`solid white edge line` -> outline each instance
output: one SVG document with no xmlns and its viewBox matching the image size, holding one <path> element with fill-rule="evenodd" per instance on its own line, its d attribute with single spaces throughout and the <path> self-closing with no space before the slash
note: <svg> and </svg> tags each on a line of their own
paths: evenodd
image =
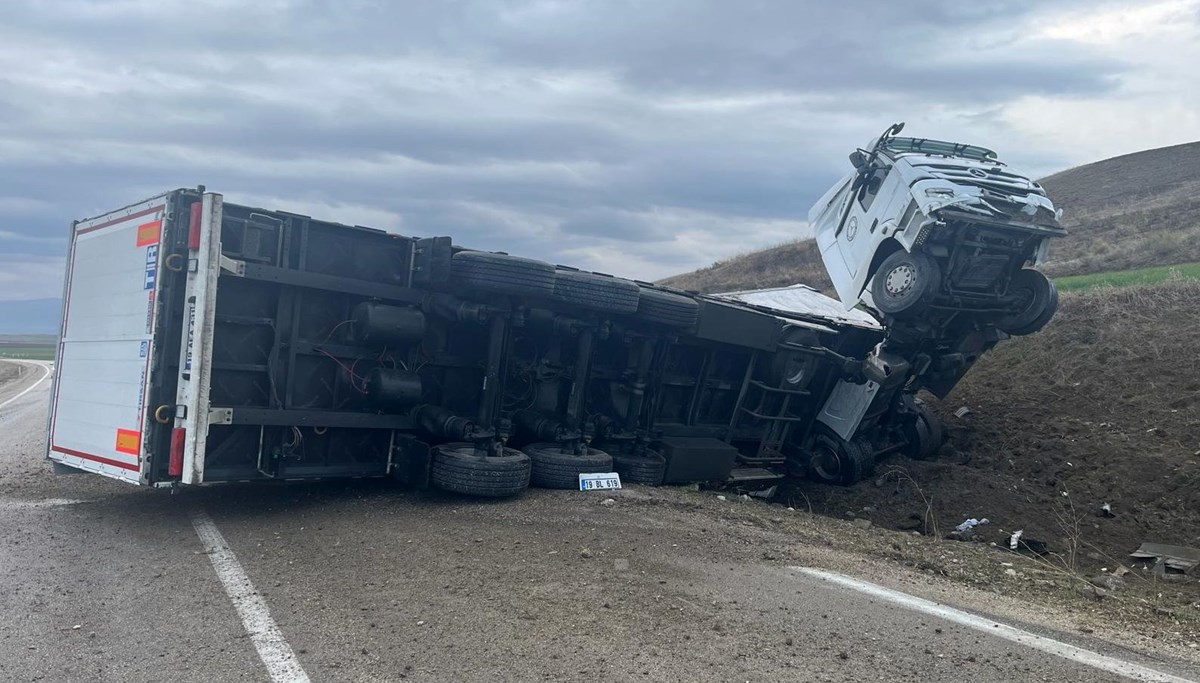
<svg viewBox="0 0 1200 683">
<path fill-rule="evenodd" d="M 1053 655 L 1111 673 L 1137 680 L 1158 683 L 1198 683 L 1193 680 L 1158 671 L 1141 665 L 1101 654 L 1026 631 L 938 603 L 830 571 L 804 567 L 789 567 L 794 571 L 823 580 L 893 603 L 910 610 L 930 615 Z"/>
<path fill-rule="evenodd" d="M 191 516 L 193 525 L 204 546 L 219 579 L 232 602 L 249 636 L 274 683 L 309 683 L 309 678 L 272 617 L 265 601 L 256 590 L 234 554 L 209 516 L 202 509 L 193 509 Z"/>
<path fill-rule="evenodd" d="M 37 387 L 49 377 L 51 371 L 47 365 L 35 362 L 34 365 L 42 369 L 44 374 L 32 385 L 28 387 L 16 395 L 0 404 L 0 409 L 4 408 L 28 393 Z M 8 362 L 24 362 L 22 361 L 10 361 Z"/>
</svg>

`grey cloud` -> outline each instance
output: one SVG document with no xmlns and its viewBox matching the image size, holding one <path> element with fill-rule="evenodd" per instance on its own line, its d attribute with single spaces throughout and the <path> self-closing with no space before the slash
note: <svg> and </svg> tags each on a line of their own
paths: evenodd
<svg viewBox="0 0 1200 683">
<path fill-rule="evenodd" d="M 1013 1 L 824 2 L 669 0 L 653 3 L 606 0 L 560 3 L 484 0 L 340 1 L 135 0 L 48 2 L 9 2 L 0 43 L 0 193 L 44 208 L 31 212 L 0 202 L 0 231 L 24 237 L 24 250 L 58 256 L 68 221 L 172 187 L 203 183 L 236 201 L 239 195 L 328 205 L 349 204 L 400 216 L 409 234 L 450 234 L 464 244 L 562 261 L 570 254 L 608 260 L 619 245 L 672 240 L 696 215 L 705 232 L 669 251 L 674 266 L 689 267 L 711 257 L 696 245 L 718 244 L 744 226 L 803 219 L 809 204 L 845 169 L 845 153 L 889 123 L 944 107 L 965 129 L 1007 134 L 1002 108 L 1015 97 L 1035 92 L 1053 96 L 1105 93 L 1127 65 L 1088 46 L 1028 39 L 1015 27 L 1049 5 L 1069 6 L 1082 0 L 1038 4 Z M 1038 149 L 1025 154 L 1048 169 L 1061 162 L 1061 152 Z M 750 234 L 733 248 L 758 247 Z"/>
<path fill-rule="evenodd" d="M 669 237 L 669 233 L 665 232 L 642 214 L 608 208 L 589 208 L 577 212 L 559 224 L 559 229 L 567 235 L 581 235 L 628 242 L 649 242 L 660 241 Z"/>
</svg>

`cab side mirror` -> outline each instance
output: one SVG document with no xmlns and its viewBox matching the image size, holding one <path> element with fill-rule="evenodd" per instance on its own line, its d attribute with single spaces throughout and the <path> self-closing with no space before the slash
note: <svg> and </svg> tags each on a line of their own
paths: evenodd
<svg viewBox="0 0 1200 683">
<path fill-rule="evenodd" d="M 856 150 L 849 155 L 849 160 L 855 169 L 861 169 L 867 162 L 866 156 L 862 150 Z"/>
</svg>

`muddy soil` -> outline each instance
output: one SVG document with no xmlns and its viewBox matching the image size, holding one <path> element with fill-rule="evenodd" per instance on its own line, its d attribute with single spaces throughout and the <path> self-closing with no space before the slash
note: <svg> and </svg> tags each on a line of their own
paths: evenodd
<svg viewBox="0 0 1200 683">
<path fill-rule="evenodd" d="M 917 462 L 898 457 L 880 462 L 875 479 L 837 490 L 804 483 L 784 492 L 786 504 L 835 517 L 860 516 L 892 529 L 912 529 L 944 536 L 967 518 L 989 518 L 990 524 L 976 528 L 981 541 L 1004 544 L 1015 529 L 1048 545 L 1051 563 L 1088 574 L 1122 565 L 1133 566 L 1128 555 L 1145 541 L 1200 547 L 1200 368 L 1190 361 L 1194 340 L 1200 338 L 1200 317 L 1194 313 L 1200 282 L 1172 282 L 1161 285 L 1064 296 L 1057 318 L 1040 334 L 1008 341 L 980 361 L 945 401 L 929 400 L 943 419 L 947 440 L 934 462 Z M 952 414 L 963 405 L 971 411 L 961 418 Z"/>
</svg>

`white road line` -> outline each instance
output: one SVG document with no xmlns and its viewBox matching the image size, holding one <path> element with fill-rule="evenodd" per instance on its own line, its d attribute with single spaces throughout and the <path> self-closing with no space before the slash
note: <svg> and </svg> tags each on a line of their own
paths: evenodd
<svg viewBox="0 0 1200 683">
<path fill-rule="evenodd" d="M 234 554 L 211 519 L 203 510 L 195 509 L 192 513 L 193 525 L 204 546 L 219 579 L 230 598 L 273 682 L 278 683 L 309 683 L 309 679 L 270 613 L 266 603 L 256 590 Z"/>
<path fill-rule="evenodd" d="M 38 363 L 34 366 L 39 367 L 43 370 L 43 375 L 32 385 L 28 387 L 13 397 L 0 404 L 0 410 L 31 391 L 41 384 L 50 374 L 49 366 Z"/>
<path fill-rule="evenodd" d="M 930 615 L 1050 654 L 1135 680 L 1159 683 L 1198 683 L 1192 680 L 1159 671 L 1131 662 L 1104 655 L 1026 631 L 938 603 L 832 572 L 813 568 L 791 567 L 795 571 L 833 583 L 898 605 L 914 611 Z"/>
<path fill-rule="evenodd" d="M 33 501 L 25 500 L 0 501 L 0 510 L 38 508 L 67 506 L 90 502 L 85 500 L 71 499 L 50 498 L 46 499 Z"/>
</svg>

